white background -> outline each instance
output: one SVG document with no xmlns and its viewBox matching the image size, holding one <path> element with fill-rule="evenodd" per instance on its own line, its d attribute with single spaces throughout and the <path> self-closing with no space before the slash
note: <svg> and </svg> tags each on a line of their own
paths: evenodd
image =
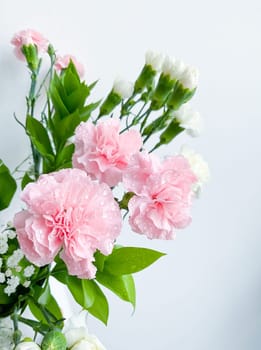
<svg viewBox="0 0 261 350">
<path fill-rule="evenodd" d="M 110 297 L 111 311 L 108 328 L 89 317 L 90 332 L 96 333 L 109 350 L 158 349 L 199 350 L 257 350 L 261 348 L 261 243 L 259 198 L 261 194 L 260 88 L 261 82 L 261 2 L 252 0 L 188 1 L 150 1 L 132 0 L 90 1 L 86 0 L 64 1 L 45 0 L 41 2 L 28 0 L 20 1 L 1 1 L 0 18 L 0 107 L 1 113 L 0 148 L 1 157 L 13 169 L 28 153 L 28 145 L 21 128 L 15 123 L 12 115 L 15 110 L 19 118 L 24 118 L 24 97 L 28 84 L 28 76 L 24 64 L 15 59 L 9 42 L 14 32 L 26 28 L 35 28 L 46 36 L 60 53 L 72 53 L 85 64 L 87 82 L 100 79 L 95 95 L 101 97 L 108 91 L 114 78 L 118 75 L 134 80 L 142 67 L 145 51 L 149 48 L 168 53 L 200 68 L 200 83 L 193 105 L 205 118 L 205 132 L 198 140 L 183 136 L 172 145 L 161 150 L 162 155 L 177 152 L 181 143 L 185 142 L 202 154 L 209 162 L 212 175 L 211 182 L 204 188 L 201 198 L 194 204 L 192 225 L 188 229 L 178 232 L 176 240 L 171 242 L 149 241 L 138 235 L 125 232 L 122 239 L 125 243 L 151 247 L 169 254 L 147 270 L 136 275 L 137 291 L 137 308 L 133 317 L 131 308 L 113 296 Z"/>
</svg>

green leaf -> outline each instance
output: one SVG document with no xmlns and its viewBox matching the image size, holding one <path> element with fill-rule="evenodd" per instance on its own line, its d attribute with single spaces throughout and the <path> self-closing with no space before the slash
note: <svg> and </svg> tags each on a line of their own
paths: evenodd
<svg viewBox="0 0 261 350">
<path fill-rule="evenodd" d="M 34 182 L 35 181 L 31 178 L 30 177 L 27 172 L 26 172 L 22 179 L 21 186 L 22 191 L 28 183 Z"/>
<path fill-rule="evenodd" d="M 96 292 L 95 288 L 93 284 L 93 281 L 85 279 L 80 279 L 76 277 L 72 276 L 68 276 L 68 287 L 73 296 L 77 303 L 81 305 L 84 308 L 89 310 L 89 309 L 93 304 L 95 300 L 95 292 Z"/>
<path fill-rule="evenodd" d="M 104 267 L 104 271 L 116 276 L 132 274 L 142 270 L 149 266 L 161 257 L 165 255 L 165 254 L 157 251 L 146 248 L 130 247 L 122 247 L 113 250 L 112 254 L 108 256 L 108 257 L 105 261 Z"/>
<path fill-rule="evenodd" d="M 123 300 L 131 303 L 135 309 L 136 299 L 136 295 L 134 279 L 133 279 L 132 275 L 129 275 L 115 276 L 105 272 L 97 272 L 96 275 L 96 280 L 103 285 L 109 289 Z"/>
<path fill-rule="evenodd" d="M 41 122 L 40 122 L 36 119 L 30 116 L 27 116 L 26 121 L 26 128 L 27 132 L 29 135 L 31 140 L 35 147 L 42 156 L 46 157 L 51 160 L 53 160 L 54 159 L 53 152 L 49 137 L 47 132 Z"/>
<path fill-rule="evenodd" d="M 80 117 L 82 121 L 87 121 L 91 115 L 92 111 L 93 111 L 99 106 L 101 101 L 96 101 L 98 102 L 92 103 L 84 107 L 80 110 Z"/>
<path fill-rule="evenodd" d="M 98 285 L 92 279 L 91 281 L 93 284 L 94 289 L 95 293 L 95 298 L 94 302 L 91 307 L 88 308 L 88 310 L 92 315 L 100 320 L 106 325 L 107 325 L 109 313 L 109 307 L 107 299 L 102 291 Z"/>
<path fill-rule="evenodd" d="M 75 146 L 74 144 L 69 144 L 62 149 L 57 156 L 56 161 L 56 168 L 64 168 L 66 164 L 71 165 L 72 160 L 72 156 L 74 152 Z"/>
<path fill-rule="evenodd" d="M 0 158 L 0 210 L 2 210 L 8 207 L 11 201 L 16 190 L 17 186 L 16 182 L 10 173 L 8 168 L 4 165 L 3 161 Z"/>
</svg>

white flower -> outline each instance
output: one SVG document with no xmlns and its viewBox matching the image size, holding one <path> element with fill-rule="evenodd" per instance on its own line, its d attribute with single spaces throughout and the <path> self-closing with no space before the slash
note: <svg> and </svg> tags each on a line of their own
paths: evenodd
<svg viewBox="0 0 261 350">
<path fill-rule="evenodd" d="M 189 135 L 195 137 L 199 136 L 202 130 L 203 126 L 203 122 L 201 117 L 199 113 L 193 110 L 189 104 L 185 104 L 179 108 L 179 110 L 174 112 L 173 114 L 180 124 L 181 127 L 185 129 Z"/>
<path fill-rule="evenodd" d="M 158 71 L 161 69 L 163 60 L 163 55 L 159 53 L 149 50 L 148 52 L 147 50 L 145 57 L 146 65 L 150 65 L 153 69 L 153 70 Z"/>
<path fill-rule="evenodd" d="M 184 71 L 185 67 L 185 66 L 184 62 L 181 61 L 174 58 L 172 58 L 168 56 L 166 56 L 163 63 L 162 70 L 165 75 L 169 75 L 172 79 L 177 80 L 179 80 L 180 77 Z"/>
<path fill-rule="evenodd" d="M 31 282 L 29 281 L 25 281 L 23 284 L 24 287 L 27 288 L 30 286 Z"/>
<path fill-rule="evenodd" d="M 12 255 L 8 258 L 7 262 L 7 266 L 11 268 L 13 268 L 17 267 L 19 263 L 22 259 L 24 256 L 24 255 L 21 249 L 18 249 L 14 251 Z"/>
<path fill-rule="evenodd" d="M 41 350 L 41 348 L 34 342 L 23 342 L 21 343 L 20 343 L 16 346 L 14 350 Z"/>
<path fill-rule="evenodd" d="M 5 274 L 1 272 L 0 275 L 0 283 L 4 283 L 5 281 Z"/>
<path fill-rule="evenodd" d="M 7 236 L 5 232 L 1 232 L 3 233 L 0 233 L 0 254 L 5 254 L 7 252 L 8 248 L 8 240 Z"/>
<path fill-rule="evenodd" d="M 72 350 L 105 350 L 104 346 L 101 343 L 95 336 L 91 335 L 89 335 L 89 336 L 81 340 L 74 345 L 71 349 Z"/>
<path fill-rule="evenodd" d="M 24 276 L 29 278 L 34 274 L 35 268 L 33 265 L 31 265 L 27 266 L 24 270 Z"/>
<path fill-rule="evenodd" d="M 70 350 L 105 350 L 105 349 L 98 339 L 93 335 L 89 334 L 87 327 L 87 312 L 83 310 L 77 315 L 75 315 L 66 321 L 63 330 L 63 334 L 65 335 L 67 346 Z"/>
<path fill-rule="evenodd" d="M 128 98 L 132 95 L 134 90 L 134 86 L 133 83 L 125 81 L 126 80 L 116 79 L 114 82 L 113 87 L 113 91 L 121 97 L 124 98 Z"/>
<path fill-rule="evenodd" d="M 199 72 L 197 68 L 191 66 L 187 66 L 183 73 L 180 77 L 180 82 L 183 86 L 183 87 L 188 89 L 190 90 L 194 90 L 197 86 L 198 84 Z"/>
<path fill-rule="evenodd" d="M 8 350 L 13 349 L 13 332 L 12 323 L 10 319 L 8 318 L 2 318 L 4 319 L 0 319 L 0 345 L 1 345 L 0 349 L 3 350 Z"/>
<path fill-rule="evenodd" d="M 8 233 L 8 238 L 10 239 L 14 239 L 16 236 L 16 232 L 13 230 L 9 230 Z"/>
<path fill-rule="evenodd" d="M 198 181 L 194 189 L 196 193 L 200 191 L 203 184 L 207 182 L 209 180 L 210 176 L 209 166 L 208 166 L 207 162 L 203 159 L 201 155 L 197 153 L 193 150 L 187 146 L 183 145 L 180 152 L 188 161 L 192 170 L 196 176 L 198 180 Z"/>
<path fill-rule="evenodd" d="M 8 277 L 12 276 L 12 270 L 9 268 L 8 268 L 5 273 L 6 277 Z"/>
</svg>

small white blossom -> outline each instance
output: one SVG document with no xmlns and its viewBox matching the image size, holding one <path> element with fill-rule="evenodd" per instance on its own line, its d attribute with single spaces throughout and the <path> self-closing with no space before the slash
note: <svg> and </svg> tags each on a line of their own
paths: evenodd
<svg viewBox="0 0 261 350">
<path fill-rule="evenodd" d="M 9 268 L 8 268 L 5 273 L 6 277 L 8 277 L 12 276 L 12 270 Z"/>
<path fill-rule="evenodd" d="M 8 233 L 8 238 L 10 239 L 14 239 L 16 236 L 16 232 L 13 230 L 9 230 Z"/>
<path fill-rule="evenodd" d="M 188 161 L 192 170 L 196 176 L 198 180 L 198 181 L 194 189 L 196 193 L 200 191 L 203 184 L 207 182 L 209 180 L 210 176 L 209 166 L 208 166 L 207 162 L 203 159 L 201 155 L 197 153 L 193 150 L 187 146 L 185 146 L 185 145 L 181 147 L 181 152 L 180 152 Z"/>
<path fill-rule="evenodd" d="M 16 289 L 17 288 L 13 288 L 13 287 L 8 285 L 8 286 L 4 288 L 4 293 L 8 295 L 9 296 L 14 293 L 15 293 Z"/>
<path fill-rule="evenodd" d="M 121 97 L 124 98 L 128 98 L 132 95 L 134 90 L 134 86 L 133 83 L 125 81 L 125 80 L 116 79 L 114 82 L 113 87 L 113 91 Z"/>
<path fill-rule="evenodd" d="M 163 60 L 163 55 L 159 53 L 149 50 L 148 52 L 147 50 L 145 57 L 146 65 L 150 65 L 153 69 L 153 70 L 158 71 L 161 69 Z"/>
<path fill-rule="evenodd" d="M 22 267 L 18 265 L 18 266 L 15 267 L 15 271 L 17 272 L 21 272 L 22 268 Z"/>
<path fill-rule="evenodd" d="M 182 87 L 186 88 L 190 90 L 194 90 L 197 87 L 198 83 L 199 76 L 199 72 L 197 68 L 191 66 L 187 66 L 180 78 L 180 83 L 184 86 Z"/>
<path fill-rule="evenodd" d="M 5 281 L 5 274 L 1 272 L 0 273 L 0 283 L 4 283 Z"/>
<path fill-rule="evenodd" d="M 24 276 L 29 278 L 30 277 L 34 274 L 35 268 L 33 265 L 31 265 L 27 266 L 24 270 Z"/>
<path fill-rule="evenodd" d="M 163 63 L 162 70 L 165 75 L 169 75 L 172 79 L 177 80 L 179 80 L 185 69 L 185 63 L 180 60 L 166 56 Z"/>
<path fill-rule="evenodd" d="M 7 262 L 7 266 L 13 268 L 17 266 L 24 256 L 24 255 L 21 249 L 18 249 L 14 251 L 12 255 L 8 258 Z"/>
<path fill-rule="evenodd" d="M 29 281 L 25 281 L 23 284 L 24 287 L 27 288 L 30 286 L 31 282 Z"/>
<path fill-rule="evenodd" d="M 202 130 L 203 126 L 203 122 L 201 116 L 198 112 L 194 111 L 189 104 L 183 104 L 179 109 L 179 110 L 174 112 L 173 114 L 180 124 L 181 127 L 185 129 L 189 135 L 195 137 L 199 136 Z"/>
<path fill-rule="evenodd" d="M 19 277 L 17 276 L 12 276 L 7 280 L 7 284 L 14 288 L 15 288 L 19 285 L 20 281 Z"/>
<path fill-rule="evenodd" d="M 8 250 L 8 241 L 7 234 L 5 232 L 1 232 L 0 235 L 0 254 L 5 254 Z"/>
</svg>

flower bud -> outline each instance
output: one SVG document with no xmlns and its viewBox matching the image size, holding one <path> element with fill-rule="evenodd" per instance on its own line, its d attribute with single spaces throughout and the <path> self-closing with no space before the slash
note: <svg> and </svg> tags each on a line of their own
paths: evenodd
<svg viewBox="0 0 261 350">
<path fill-rule="evenodd" d="M 30 70 L 34 72 L 37 70 L 39 64 L 38 51 L 37 46 L 33 44 L 28 44 L 30 45 L 23 45 L 21 50 L 24 55 L 26 59 L 26 61 Z"/>
<path fill-rule="evenodd" d="M 17 345 L 14 350 L 41 350 L 41 348 L 34 342 L 30 341 L 28 342 L 22 342 Z"/>
<path fill-rule="evenodd" d="M 55 349 L 56 350 L 66 350 L 67 348 L 66 339 L 64 335 L 59 331 L 53 330 L 46 334 L 43 339 L 42 342 L 41 346 L 42 350 L 51 350 Z"/>
<path fill-rule="evenodd" d="M 130 97 L 133 93 L 133 84 L 130 82 L 125 82 L 127 81 L 117 79 L 114 83 L 113 87 L 111 91 L 101 106 L 99 116 L 107 115 L 111 113 L 114 108 L 119 105 L 122 100 Z"/>
<path fill-rule="evenodd" d="M 179 80 L 181 84 L 184 88 L 189 90 L 191 91 L 197 88 L 199 75 L 199 72 L 197 68 L 191 66 L 187 66 L 187 67 L 181 75 Z"/>
<path fill-rule="evenodd" d="M 145 59 L 145 64 L 140 74 L 135 83 L 134 90 L 136 93 L 141 92 L 146 88 L 151 89 L 153 85 L 154 81 L 155 76 L 156 78 L 157 72 L 161 69 L 162 63 L 162 55 L 149 50 L 146 54 Z"/>
<path fill-rule="evenodd" d="M 199 113 L 193 110 L 188 104 L 184 104 L 181 108 L 173 113 L 173 115 L 179 123 L 182 128 L 186 129 L 186 132 L 191 136 L 195 137 L 199 136 L 202 130 L 203 124 L 202 119 Z"/>
<path fill-rule="evenodd" d="M 160 109 L 164 105 L 167 100 L 170 93 L 175 87 L 176 83 L 184 69 L 184 65 L 183 62 L 167 56 L 164 61 L 162 67 L 162 73 L 160 77 L 154 93 L 152 99 L 151 108 L 154 110 Z"/>
<path fill-rule="evenodd" d="M 184 88 L 183 85 L 180 84 L 180 81 L 178 81 L 175 86 L 175 87 L 171 93 L 168 97 L 167 103 L 167 107 L 171 110 L 178 110 L 182 105 L 183 104 L 187 102 L 192 98 L 195 93 L 196 89 L 192 90 L 187 89 L 189 88 Z"/>
</svg>

